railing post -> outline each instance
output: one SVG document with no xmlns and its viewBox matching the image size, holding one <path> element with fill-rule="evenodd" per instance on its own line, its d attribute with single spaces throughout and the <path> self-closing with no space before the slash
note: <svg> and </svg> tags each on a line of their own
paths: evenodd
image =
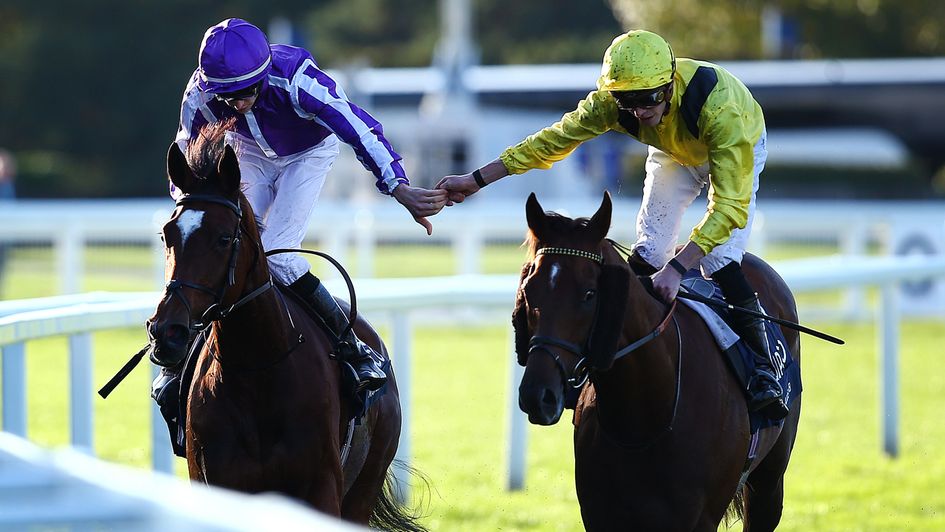
<svg viewBox="0 0 945 532">
<path fill-rule="evenodd" d="M 0 347 L 2 354 L 2 398 L 3 430 L 25 438 L 27 425 L 27 406 L 25 372 L 25 344 L 21 342 Z"/>
<path fill-rule="evenodd" d="M 484 243 L 482 233 L 477 229 L 475 225 L 470 225 L 463 231 L 453 236 L 454 254 L 457 262 L 456 267 L 456 273 L 460 275 L 473 275 L 482 273 L 482 258 Z"/>
<path fill-rule="evenodd" d="M 166 211 L 156 211 L 152 218 L 152 223 L 154 230 L 152 238 L 152 249 L 154 260 L 154 266 L 153 275 L 155 280 L 154 285 L 156 290 L 163 290 L 165 286 L 165 258 L 164 245 L 161 236 L 161 231 L 168 215 Z"/>
<path fill-rule="evenodd" d="M 525 415 L 518 407 L 518 385 L 524 373 L 524 368 L 518 365 L 516 356 L 514 352 L 514 332 L 510 329 L 511 346 L 512 356 L 508 357 L 510 364 L 509 387 L 507 396 L 508 402 L 508 443 L 506 451 L 507 463 L 507 474 L 506 489 L 511 492 L 524 489 L 526 468 L 527 434 L 527 421 Z"/>
<path fill-rule="evenodd" d="M 170 474 L 173 474 L 173 465 L 174 455 L 171 448 L 167 426 L 163 418 L 157 405 L 154 401 L 150 401 L 151 407 L 152 457 L 152 466 L 154 470 Z M 149 364 L 152 368 L 152 378 L 156 377 L 161 369 L 157 365 Z"/>
<path fill-rule="evenodd" d="M 355 236 L 357 255 L 357 268 L 356 273 L 357 277 L 366 278 L 374 277 L 374 269 L 375 235 L 376 231 L 374 226 L 375 222 L 373 213 L 368 208 L 363 208 L 358 210 L 355 216 Z"/>
<path fill-rule="evenodd" d="M 71 441 L 72 445 L 94 455 L 93 431 L 93 421 L 94 417 L 92 402 L 93 395 L 92 386 L 93 374 L 92 365 L 92 338 L 91 333 L 80 333 L 69 336 L 70 356 L 70 409 Z"/>
<path fill-rule="evenodd" d="M 410 464 L 411 452 L 412 392 L 412 334 L 409 315 L 405 310 L 392 313 L 393 321 L 393 347 L 392 362 L 394 366 L 401 407 L 402 417 L 401 431 L 397 451 L 395 458 L 406 465 Z M 410 476 L 408 471 L 395 467 L 394 472 L 398 487 L 396 494 L 400 502 L 406 502 L 409 497 L 410 489 Z"/>
<path fill-rule="evenodd" d="M 81 289 L 81 278 L 84 272 L 84 232 L 79 226 L 72 224 L 67 224 L 61 231 L 55 241 L 55 247 L 57 266 L 60 281 L 59 294 L 71 294 L 78 293 Z"/>
<path fill-rule="evenodd" d="M 330 255 L 341 264 L 346 264 L 346 260 L 350 235 L 350 228 L 346 225 L 339 225 L 323 237 L 326 239 L 321 243 L 324 251 Z M 323 279 L 339 278 L 340 276 L 337 270 L 330 264 L 326 261 L 322 261 L 324 275 L 319 276 Z"/>
<path fill-rule="evenodd" d="M 883 448 L 887 455 L 894 458 L 898 456 L 899 450 L 899 373 L 898 368 L 899 324 L 900 316 L 898 283 L 892 282 L 885 282 L 881 287 L 881 301 L 879 307 L 880 318 L 879 331 L 879 345 L 881 361 L 881 424 L 883 432 Z"/>
<path fill-rule="evenodd" d="M 866 255 L 868 248 L 869 226 L 864 223 L 854 223 L 844 229 L 840 237 L 840 255 L 850 258 L 861 257 Z M 868 316 L 868 305 L 866 299 L 866 287 L 862 285 L 850 285 L 844 291 L 843 302 L 844 314 L 853 319 L 864 318 Z"/>
</svg>

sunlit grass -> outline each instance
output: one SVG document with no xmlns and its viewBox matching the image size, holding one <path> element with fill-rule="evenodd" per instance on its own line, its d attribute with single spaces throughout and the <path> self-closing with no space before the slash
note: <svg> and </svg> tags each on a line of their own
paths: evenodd
<svg viewBox="0 0 945 532">
<path fill-rule="evenodd" d="M 873 324 L 805 323 L 848 340 L 842 348 L 805 336 L 803 348 L 804 407 L 796 446 L 786 480 L 785 510 L 780 530 L 945 530 L 945 428 L 941 422 L 945 404 L 945 372 L 941 368 L 945 321 L 907 321 L 901 330 L 901 453 L 895 460 L 882 454 L 876 329 Z M 573 456 L 570 419 L 567 415 L 555 427 L 529 427 L 526 489 L 512 494 L 504 489 L 511 357 L 506 323 L 427 326 L 417 320 L 413 348 L 413 420 L 411 429 L 413 464 L 429 477 L 433 489 L 428 500 L 426 523 L 432 530 L 576 530 L 581 528 L 573 481 Z M 149 372 L 142 364 L 107 400 L 94 399 L 95 451 L 101 458 L 139 468 L 150 465 Z M 27 346 L 28 436 L 37 443 L 53 447 L 68 444 L 68 354 L 64 337 L 32 342 Z M 377 249 L 374 273 L 379 276 L 446 275 L 453 272 L 452 250 L 445 246 L 387 247 Z M 105 249 L 85 256 L 92 272 L 83 283 L 103 289 L 150 290 L 150 251 L 142 250 L 137 258 L 112 261 Z M 3 281 L 3 293 L 30 297 L 55 294 L 54 268 L 40 250 L 20 256 L 16 250 Z M 145 340 L 142 328 L 94 333 L 95 387 L 105 382 Z M 516 273 L 524 252 L 513 244 L 491 248 L 483 259 L 487 273 Z M 176 460 L 177 474 L 184 475 L 183 460 Z"/>
<path fill-rule="evenodd" d="M 905 322 L 901 358 L 901 455 L 894 460 L 883 455 L 881 446 L 876 342 L 874 326 L 819 323 L 814 325 L 848 340 L 843 348 L 806 337 L 803 347 L 804 406 L 798 439 L 786 480 L 785 514 L 780 530 L 943 530 L 945 521 L 945 429 L 940 421 L 945 405 L 945 373 L 938 368 L 945 323 Z M 581 526 L 573 482 L 573 454 L 569 416 L 553 427 L 529 427 L 526 490 L 512 493 L 505 491 L 510 362 L 509 341 L 505 325 L 417 329 L 414 342 L 412 451 L 414 465 L 428 476 L 432 485 L 426 522 L 433 530 L 576 530 Z M 142 366 L 106 400 L 95 397 L 95 451 L 101 458 L 141 468 L 150 465 L 148 406 L 149 372 Z M 48 447 L 68 444 L 68 359 L 64 340 L 54 339 L 32 343 L 28 348 L 29 438 Z M 95 333 L 95 384 L 102 384 L 144 340 L 140 329 Z M 177 460 L 178 474 L 183 475 L 183 460 Z"/>
</svg>

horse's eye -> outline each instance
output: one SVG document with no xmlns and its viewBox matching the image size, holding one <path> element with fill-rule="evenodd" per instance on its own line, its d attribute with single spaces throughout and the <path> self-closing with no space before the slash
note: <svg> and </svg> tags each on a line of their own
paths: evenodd
<svg viewBox="0 0 945 532">
<path fill-rule="evenodd" d="M 218 244 L 221 248 L 229 246 L 232 240 L 232 237 L 228 235 L 224 235 L 220 237 L 219 236 Z"/>
<path fill-rule="evenodd" d="M 590 289 L 585 292 L 583 300 L 586 302 L 591 300 L 595 298 L 596 296 L 596 290 L 592 289 Z"/>
</svg>

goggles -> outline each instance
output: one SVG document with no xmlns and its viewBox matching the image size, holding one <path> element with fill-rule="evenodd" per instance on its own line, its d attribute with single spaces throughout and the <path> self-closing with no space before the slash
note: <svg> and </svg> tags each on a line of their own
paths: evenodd
<svg viewBox="0 0 945 532">
<path fill-rule="evenodd" d="M 250 86 L 236 91 L 224 93 L 219 93 L 215 94 L 215 98 L 226 103 L 231 103 L 240 100 L 257 96 L 260 89 L 260 83 L 255 84 Z"/>
<path fill-rule="evenodd" d="M 634 109 L 649 108 L 657 106 L 666 101 L 667 93 L 670 85 L 667 84 L 654 90 L 640 91 L 613 91 L 611 92 L 617 103 L 618 108 L 629 111 Z"/>
</svg>

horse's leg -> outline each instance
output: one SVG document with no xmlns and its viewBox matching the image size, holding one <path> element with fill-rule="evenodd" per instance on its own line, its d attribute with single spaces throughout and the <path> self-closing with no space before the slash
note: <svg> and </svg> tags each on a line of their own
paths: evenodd
<svg viewBox="0 0 945 532">
<path fill-rule="evenodd" d="M 745 498 L 744 530 L 754 532 L 775 530 L 781 518 L 784 492 L 783 479 L 793 447 L 799 411 L 799 400 L 797 400 L 791 414 L 786 419 L 784 427 L 776 443 L 761 462 L 748 477 Z"/>
<path fill-rule="evenodd" d="M 367 525 L 381 494 L 387 470 L 387 466 L 384 461 L 374 456 L 370 456 L 359 475 L 343 499 L 341 509 L 341 517 L 346 520 L 364 525 Z"/>
<path fill-rule="evenodd" d="M 399 441 L 401 417 L 400 417 L 398 393 L 395 380 L 390 379 L 388 393 L 371 411 L 365 419 L 365 424 L 369 424 L 371 433 L 369 445 L 365 461 L 342 501 L 341 517 L 349 521 L 367 525 L 381 496 L 390 465 L 396 452 Z"/>
</svg>

